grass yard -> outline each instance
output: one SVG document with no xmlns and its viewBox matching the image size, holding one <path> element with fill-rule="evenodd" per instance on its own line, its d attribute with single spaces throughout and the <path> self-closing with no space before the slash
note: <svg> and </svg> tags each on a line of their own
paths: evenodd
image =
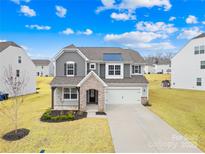
<svg viewBox="0 0 205 154">
<path fill-rule="evenodd" d="M 198 146 L 201 150 L 205 152 L 205 91 L 181 90 L 161 88 L 160 85 L 162 80 L 166 79 L 170 79 L 170 75 L 160 75 L 156 74 L 154 75 L 146 75 L 147 80 L 148 79 L 150 83 L 149 87 L 150 89 L 149 95 L 150 103 L 153 105 L 149 108 L 177 130 L 182 134 L 188 138 L 192 143 Z"/>
<path fill-rule="evenodd" d="M 107 119 L 88 118 L 80 120 L 70 122 L 54 123 L 48 123 L 40 122 L 39 118 L 40 118 L 44 111 L 50 107 L 51 98 L 50 93 L 50 88 L 49 84 L 52 78 L 37 78 L 38 88 L 40 88 L 39 93 L 25 96 L 25 100 L 20 109 L 20 119 L 19 124 L 20 128 L 25 128 L 30 129 L 30 134 L 24 138 L 18 141 L 14 141 L 10 142 L 4 140 L 0 138 L 0 152 L 38 152 L 43 149 L 47 152 L 114 152 L 112 141 Z M 4 116 L 0 115 L 0 137 L 4 134 L 12 130 L 13 126 L 9 120 Z M 4 107 L 0 102 L 0 108 Z M 5 102 L 9 105 L 10 101 Z"/>
</svg>

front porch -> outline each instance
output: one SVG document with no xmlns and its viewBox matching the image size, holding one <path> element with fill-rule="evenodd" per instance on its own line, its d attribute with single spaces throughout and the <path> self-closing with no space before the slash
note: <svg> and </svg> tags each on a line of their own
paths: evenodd
<svg viewBox="0 0 205 154">
<path fill-rule="evenodd" d="M 104 112 L 105 102 L 105 87 L 107 86 L 102 79 L 99 78 L 94 72 L 90 72 L 90 73 L 75 85 L 69 85 L 66 83 L 59 85 L 59 83 L 56 87 L 55 84 L 51 84 L 52 88 L 51 87 L 52 93 L 52 109 L 57 110 L 75 110 L 86 111 L 91 108 L 96 109 L 97 107 L 97 111 L 102 112 Z M 67 76 L 65 80 L 69 82 L 70 77 L 69 78 Z"/>
</svg>

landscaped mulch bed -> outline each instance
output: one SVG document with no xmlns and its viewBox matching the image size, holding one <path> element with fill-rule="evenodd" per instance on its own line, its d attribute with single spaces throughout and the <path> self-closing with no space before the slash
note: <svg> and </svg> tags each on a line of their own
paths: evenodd
<svg viewBox="0 0 205 154">
<path fill-rule="evenodd" d="M 104 112 L 96 112 L 96 115 L 106 115 L 106 113 Z"/>
<path fill-rule="evenodd" d="M 10 141 L 15 141 L 23 138 L 29 134 L 30 130 L 29 129 L 21 128 L 22 129 L 17 129 L 17 133 L 16 134 L 14 130 L 5 134 L 2 138 L 5 140 Z"/>
<path fill-rule="evenodd" d="M 41 116 L 40 120 L 44 122 L 62 122 L 69 121 L 78 120 L 84 118 L 88 117 L 87 116 L 87 112 L 75 111 L 61 110 L 63 111 L 55 110 L 49 110 L 47 111 Z"/>
</svg>

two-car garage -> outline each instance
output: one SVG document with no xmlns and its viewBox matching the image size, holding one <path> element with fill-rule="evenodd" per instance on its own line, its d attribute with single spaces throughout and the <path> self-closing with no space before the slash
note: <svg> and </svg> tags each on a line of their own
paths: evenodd
<svg viewBox="0 0 205 154">
<path fill-rule="evenodd" d="M 141 103 L 142 91 L 142 87 L 108 87 L 106 90 L 106 104 L 139 104 Z"/>
</svg>

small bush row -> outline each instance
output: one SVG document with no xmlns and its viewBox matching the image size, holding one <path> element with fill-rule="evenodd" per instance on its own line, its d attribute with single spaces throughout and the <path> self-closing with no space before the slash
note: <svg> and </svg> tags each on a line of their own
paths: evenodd
<svg viewBox="0 0 205 154">
<path fill-rule="evenodd" d="M 73 113 L 69 113 L 60 115 L 52 115 L 52 112 L 50 108 L 49 110 L 48 110 L 42 115 L 41 120 L 44 121 L 67 121 L 74 120 L 74 114 Z"/>
</svg>

